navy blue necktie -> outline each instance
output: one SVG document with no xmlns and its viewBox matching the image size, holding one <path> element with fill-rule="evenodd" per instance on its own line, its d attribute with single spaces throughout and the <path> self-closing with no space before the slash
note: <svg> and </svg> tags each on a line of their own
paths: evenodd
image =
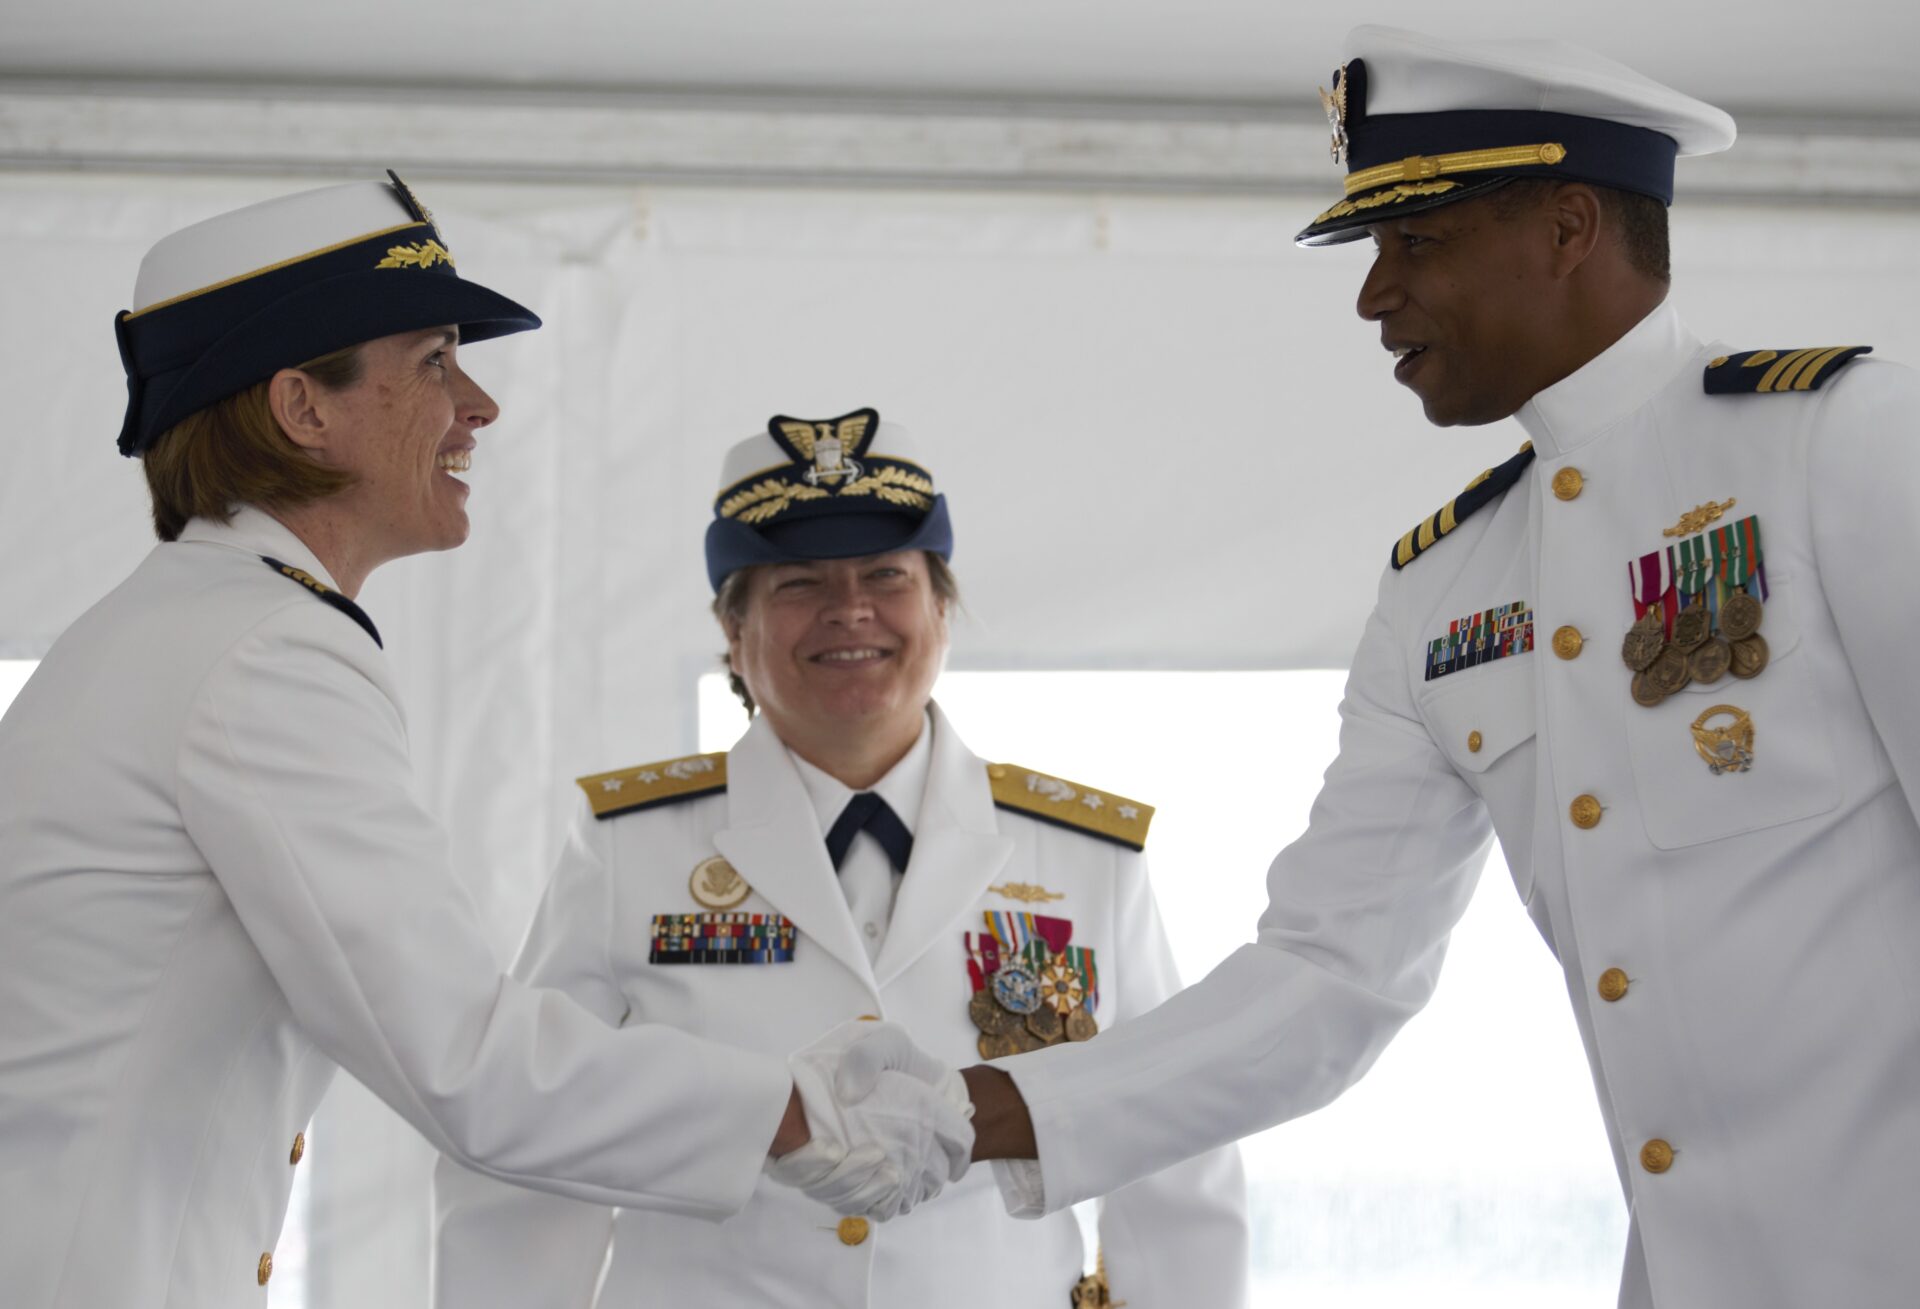
<svg viewBox="0 0 1920 1309">
<path fill-rule="evenodd" d="M 826 847 L 835 871 L 839 870 L 857 833 L 864 829 L 878 841 L 895 872 L 904 872 L 911 854 L 913 838 L 906 826 L 877 793 L 855 793 L 826 836 Z"/>
</svg>

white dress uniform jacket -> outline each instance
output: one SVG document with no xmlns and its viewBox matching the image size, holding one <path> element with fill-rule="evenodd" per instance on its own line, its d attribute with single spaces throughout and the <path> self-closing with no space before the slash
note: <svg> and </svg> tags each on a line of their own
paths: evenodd
<svg viewBox="0 0 1920 1309">
<path fill-rule="evenodd" d="M 223 1309 L 260 1306 L 294 1173 L 294 1144 L 338 1066 L 344 1066 L 442 1149 L 496 1176 L 602 1201 L 720 1218 L 748 1201 L 791 1087 L 782 1059 L 709 1045 L 668 1027 L 614 1033 L 568 997 L 506 979 L 496 968 L 471 901 L 454 880 L 442 831 L 414 795 L 403 716 L 382 651 L 354 621 L 260 561 L 267 554 L 332 585 L 320 563 L 284 525 L 244 508 L 226 528 L 196 519 L 177 543 L 164 544 L 57 642 L 0 727 L 0 1300 L 10 1309 Z"/>
<path fill-rule="evenodd" d="M 1920 1278 L 1920 839 L 1911 798 L 1920 792 L 1920 613 L 1907 572 L 1920 510 L 1920 379 L 1903 368 L 1864 358 L 1811 392 L 1708 397 L 1702 371 L 1723 349 L 1704 346 L 1663 306 L 1607 351 L 1519 411 L 1538 459 L 1505 494 L 1382 585 L 1346 686 L 1341 747 L 1304 835 L 1275 860 L 1259 938 L 1157 1012 L 1072 1049 L 1039 1051 L 1009 1064 L 1036 1122 L 1040 1166 L 998 1170 L 1015 1211 L 1057 1208 L 1212 1145 L 1323 1105 L 1359 1076 L 1432 991 L 1447 940 L 1497 833 L 1524 903 L 1562 964 L 1633 1219 L 1620 1303 L 1666 1309 L 1914 1305 Z M 1694 506 L 1731 499 L 1762 523 L 1771 663 L 1757 678 L 1691 685 L 1652 709 L 1631 701 L 1620 641 L 1634 619 L 1626 563 L 1672 542 L 1661 534 Z M 1532 605 L 1536 650 L 1424 681 L 1425 650 L 1452 618 L 1519 600 Z M 1722 702 L 1748 711 L 1755 728 L 1752 770 L 1714 776 L 1695 750 L 1690 724 Z M 1597 824 L 1578 827 L 1570 815 L 1583 795 L 1601 805 Z"/>
<path fill-rule="evenodd" d="M 987 769 L 934 708 L 932 752 L 910 860 L 876 958 L 870 955 L 824 847 L 820 820 L 790 753 L 760 717 L 726 757 L 726 789 L 597 821 L 584 806 L 515 970 L 524 980 L 562 988 L 608 1023 L 659 1022 L 750 1049 L 783 1053 L 863 1014 L 901 1023 L 927 1051 L 957 1067 L 978 1062 L 964 934 L 984 930 L 982 910 L 1034 911 L 1071 920 L 1073 944 L 1093 947 L 1101 986 L 1096 1019 L 1104 1026 L 1154 1007 L 1178 986 L 1141 855 L 1128 847 L 994 806 Z M 442 1161 L 437 1176 L 436 1304 L 444 1309 L 585 1309 L 596 1302 L 605 1309 L 702 1304 L 927 1309 L 1065 1309 L 1083 1267 L 1082 1236 L 1070 1212 L 1035 1223 L 1009 1222 L 986 1169 L 977 1169 L 936 1199 L 887 1224 L 847 1222 L 798 1191 L 766 1182 L 740 1214 L 718 1225 L 588 1206 L 500 1186 Z M 1221 1148 L 1106 1196 L 1099 1224 L 1113 1297 L 1138 1309 L 1244 1304 L 1247 1255 L 1243 1179 L 1236 1150 Z M 701 911 L 688 886 L 696 864 L 722 854 L 753 889 L 737 912 L 786 915 L 799 929 L 792 962 L 726 966 L 648 963 L 653 916 Z M 1038 886 L 1065 898 L 1028 905 L 989 888 L 1012 883 Z"/>
</svg>

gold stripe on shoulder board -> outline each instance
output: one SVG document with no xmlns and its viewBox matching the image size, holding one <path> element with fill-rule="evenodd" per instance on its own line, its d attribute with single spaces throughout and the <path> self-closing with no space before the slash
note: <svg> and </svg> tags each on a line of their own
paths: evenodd
<svg viewBox="0 0 1920 1309">
<path fill-rule="evenodd" d="M 987 767 L 994 804 L 1136 849 L 1143 849 L 1155 807 L 1013 764 L 997 763 Z"/>
<path fill-rule="evenodd" d="M 690 756 L 577 778 L 576 782 L 587 796 L 596 818 L 604 818 L 665 802 L 688 799 L 727 787 L 727 754 L 723 752 Z"/>
</svg>

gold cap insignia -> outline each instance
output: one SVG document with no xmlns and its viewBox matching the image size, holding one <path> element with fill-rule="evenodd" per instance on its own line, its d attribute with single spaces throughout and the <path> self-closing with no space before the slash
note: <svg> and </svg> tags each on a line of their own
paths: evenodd
<svg viewBox="0 0 1920 1309">
<path fill-rule="evenodd" d="M 1348 108 L 1346 66 L 1342 65 L 1332 76 L 1333 89 L 1317 88 L 1321 105 L 1327 117 L 1332 133 L 1330 155 L 1335 164 L 1345 163 L 1349 142 L 1346 129 L 1346 120 Z"/>
</svg>

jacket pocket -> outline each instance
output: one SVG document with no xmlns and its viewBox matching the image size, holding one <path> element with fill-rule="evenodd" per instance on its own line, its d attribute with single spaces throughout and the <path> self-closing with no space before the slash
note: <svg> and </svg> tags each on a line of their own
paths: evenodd
<svg viewBox="0 0 1920 1309">
<path fill-rule="evenodd" d="M 1693 683 L 1650 710 L 1626 703 L 1629 754 L 1646 832 L 1653 846 L 1671 851 L 1798 821 L 1833 810 L 1841 799 L 1827 717 L 1803 655 L 1799 654 L 1800 636 L 1793 608 L 1793 586 L 1787 578 L 1773 578 L 1760 630 L 1768 645 L 1769 663 L 1756 677 L 1744 680 L 1727 675 L 1712 684 Z M 1708 729 L 1736 724 L 1741 714 L 1752 725 L 1751 765 L 1715 773 L 1696 747 L 1695 725 Z"/>
</svg>

